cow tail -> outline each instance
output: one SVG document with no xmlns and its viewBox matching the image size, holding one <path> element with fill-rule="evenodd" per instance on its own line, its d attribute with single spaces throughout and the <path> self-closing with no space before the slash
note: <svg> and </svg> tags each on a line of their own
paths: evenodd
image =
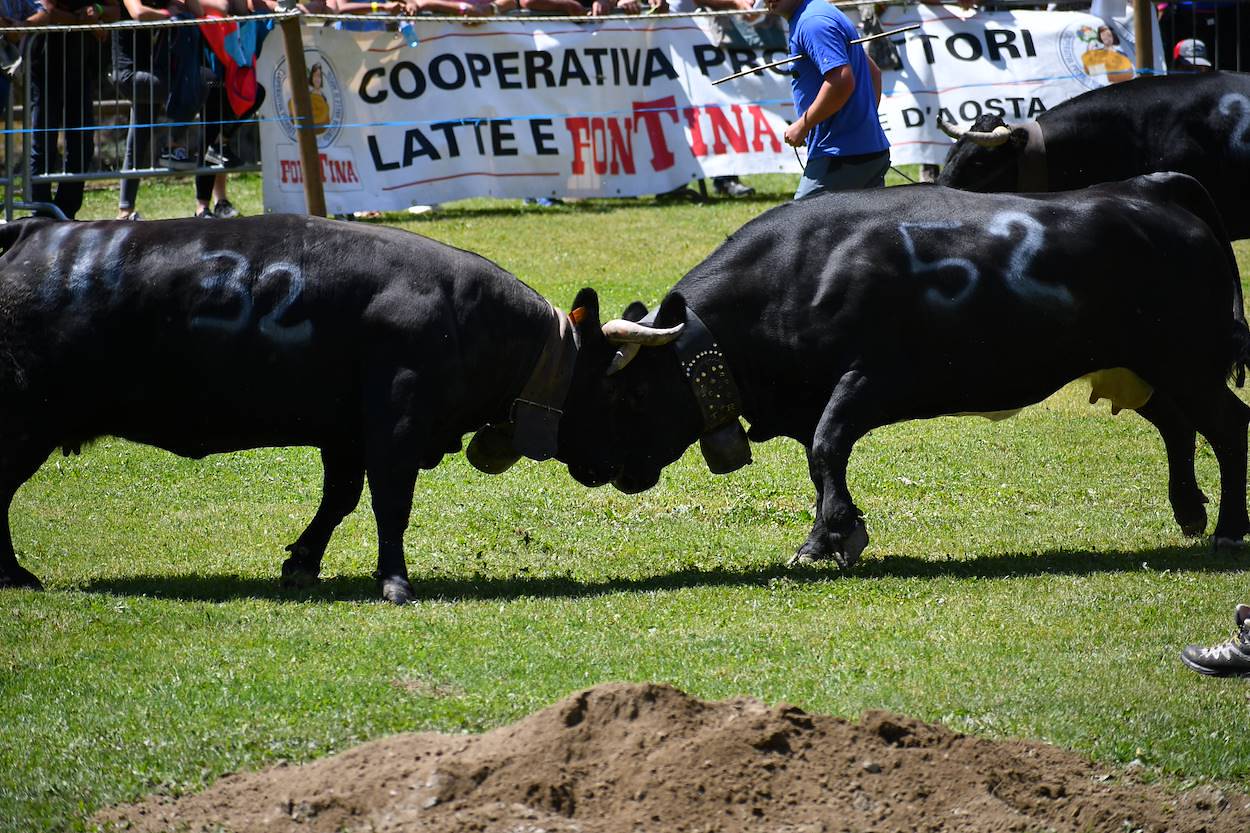
<svg viewBox="0 0 1250 833">
<path fill-rule="evenodd" d="M 1244 308 L 1243 293 L 1239 274 L 1234 269 L 1234 289 L 1233 339 L 1235 347 L 1235 355 L 1233 372 L 1235 383 L 1238 388 L 1244 387 L 1247 365 L 1250 365 L 1250 328 L 1247 324 Z"/>
<path fill-rule="evenodd" d="M 1245 314 L 1243 289 L 1235 255 L 1229 240 L 1225 235 L 1222 241 L 1230 266 L 1233 288 L 1232 342 L 1233 348 L 1231 375 L 1238 389 L 1244 387 L 1247 367 L 1250 363 L 1250 331 Z"/>
</svg>

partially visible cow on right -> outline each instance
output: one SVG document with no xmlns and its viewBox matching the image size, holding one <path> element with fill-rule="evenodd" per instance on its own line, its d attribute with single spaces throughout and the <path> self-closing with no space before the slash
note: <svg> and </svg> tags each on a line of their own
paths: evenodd
<svg viewBox="0 0 1250 833">
<path fill-rule="evenodd" d="M 1065 193 L 977 195 L 941 187 L 915 186 L 822 195 L 774 208 L 748 223 L 676 284 L 651 316 L 640 302 L 601 326 L 597 297 L 591 289 L 578 293 L 580 354 L 560 428 L 558 456 L 578 482 L 638 492 L 656 485 L 662 470 L 697 440 L 712 472 L 729 472 L 751 460 L 748 442 L 787 436 L 804 445 L 817 498 L 814 527 L 792 562 L 832 559 L 845 569 L 854 565 L 869 542 L 866 523 L 849 490 L 846 467 L 857 440 L 881 425 L 948 414 L 1005 412 L 1040 401 L 1068 382 L 1092 373 L 1094 395 L 1136 411 L 1157 428 L 1166 446 L 1172 512 L 1185 535 L 1202 535 L 1207 527 L 1206 501 L 1194 474 L 1195 431 L 1208 439 L 1220 468 L 1220 497 L 1213 537 L 1217 544 L 1243 542 L 1250 530 L 1246 502 L 1249 408 L 1225 384 L 1230 375 L 1243 380 L 1250 344 L 1235 258 L 1210 197 L 1193 178 L 1178 174 L 1155 174 Z M 1117 393 L 1101 386 L 1108 378 L 1124 383 Z"/>
<path fill-rule="evenodd" d="M 977 192 L 1032 192 L 1069 190 L 1155 172 L 1173 171 L 1187 173 L 1200 181 L 1214 199 L 1231 239 L 1250 238 L 1250 74 L 1213 72 L 1204 74 L 1143 77 L 1091 91 L 1071 99 L 1040 115 L 1036 121 L 1012 127 L 997 115 L 980 116 L 967 131 L 938 122 L 956 140 L 937 182 L 941 185 Z"/>
</svg>

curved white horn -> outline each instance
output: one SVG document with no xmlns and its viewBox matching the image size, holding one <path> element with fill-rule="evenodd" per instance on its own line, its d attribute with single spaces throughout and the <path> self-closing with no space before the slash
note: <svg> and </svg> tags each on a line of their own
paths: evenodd
<svg viewBox="0 0 1250 833">
<path fill-rule="evenodd" d="M 948 125 L 939 118 L 938 123 L 939 129 L 954 139 L 966 138 L 970 141 L 980 146 L 990 148 L 1000 146 L 1008 141 L 1012 133 L 1011 128 L 1005 125 L 999 125 L 991 131 L 980 131 L 959 128 L 953 125 Z"/>
<path fill-rule="evenodd" d="M 947 123 L 939 117 L 937 123 L 938 128 L 949 137 L 957 141 L 966 133 L 966 130 L 955 125 Z"/>
<path fill-rule="evenodd" d="M 631 361 L 635 358 L 642 348 L 642 345 L 637 343 L 622 344 L 614 356 L 606 372 L 606 375 L 612 375 L 621 370 Z"/>
<path fill-rule="evenodd" d="M 614 319 L 602 324 L 602 330 L 609 343 L 616 344 L 637 344 L 643 346 L 658 346 L 670 343 L 678 337 L 684 327 L 683 323 L 670 328 L 662 329 L 652 328 L 638 323 L 620 319 Z"/>
</svg>

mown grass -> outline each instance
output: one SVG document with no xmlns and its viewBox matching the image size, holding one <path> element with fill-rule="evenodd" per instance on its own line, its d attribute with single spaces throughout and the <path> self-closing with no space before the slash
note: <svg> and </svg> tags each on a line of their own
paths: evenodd
<svg viewBox="0 0 1250 833">
<path fill-rule="evenodd" d="M 849 476 L 874 536 L 864 564 L 849 576 L 822 567 L 788 572 L 779 565 L 809 531 L 813 493 L 799 447 L 781 440 L 755 447 L 756 463 L 728 477 L 710 476 L 694 451 L 669 470 L 656 490 L 634 497 L 577 486 L 557 464 L 525 462 L 498 478 L 479 475 L 458 455 L 419 480 L 406 552 L 420 603 L 401 610 L 378 602 L 370 579 L 376 539 L 366 500 L 335 535 L 319 588 L 298 593 L 277 588 L 277 566 L 319 499 L 320 467 L 308 449 L 264 450 L 192 461 L 117 440 L 102 440 L 77 457 L 51 459 L 17 497 L 12 518 L 20 558 L 49 586 L 46 594 L 0 591 L 0 830 L 71 829 L 102 804 L 203 787 L 224 772 L 319 756 L 383 734 L 410 730 L 479 731 L 513 720 L 574 690 L 608 680 L 663 680 L 707 699 L 746 695 L 843 716 L 885 707 L 990 737 L 1038 737 L 1119 765 L 1135 760 L 1177 786 L 1206 778 L 1237 786 L 1250 774 L 1250 686 L 1198 677 L 1176 661 L 1183 644 L 1225 637 L 1233 603 L 1250 599 L 1246 553 L 1214 553 L 1179 536 L 1167 507 L 1163 450 L 1144 420 L 1092 409 L 1074 386 L 1006 423 L 948 418 L 881 429 L 858 446 Z M 472 200 L 426 216 L 391 215 L 389 221 L 494 258 L 561 306 L 583 285 L 595 285 L 613 312 L 637 296 L 651 303 L 740 223 L 789 196 L 789 178 L 760 176 L 756 200 L 663 206 L 651 200 L 595 201 L 548 210 Z M 145 186 L 140 207 L 149 217 L 190 213 L 190 183 Z M 235 202 L 259 211 L 258 182 L 246 177 L 232 186 Z M 1215 460 L 1204 445 L 1197 456 L 1201 483 L 1215 497 Z M 88 212 L 109 217 L 112 192 L 91 193 Z"/>
</svg>

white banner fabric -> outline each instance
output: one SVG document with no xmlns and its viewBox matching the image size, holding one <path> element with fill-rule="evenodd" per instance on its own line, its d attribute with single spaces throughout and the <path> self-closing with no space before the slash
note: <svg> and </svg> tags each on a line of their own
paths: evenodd
<svg viewBox="0 0 1250 833">
<path fill-rule="evenodd" d="M 1135 77 L 1132 19 L 1115 18 L 1108 22 L 1086 13 L 1030 11 L 1000 12 L 964 12 L 956 6 L 887 7 L 880 20 L 885 31 L 920 22 L 921 29 L 891 39 L 898 48 L 903 67 L 883 73 L 883 98 L 879 113 L 890 142 L 893 163 L 942 163 L 952 142 L 937 127 L 937 118 L 965 127 L 983 114 L 998 114 L 1010 125 L 1026 121 L 1076 95 Z M 1154 53 L 1157 72 L 1163 72 L 1162 51 L 1156 24 Z"/>
<path fill-rule="evenodd" d="M 740 69 L 783 58 L 785 51 L 726 45 L 714 22 L 615 16 L 586 23 L 419 23 L 420 42 L 413 48 L 398 32 L 349 32 L 326 27 L 305 29 L 306 60 L 327 208 L 333 214 L 364 210 L 394 210 L 474 196 L 517 198 L 638 196 L 664 192 L 697 178 L 729 174 L 800 171 L 801 161 L 781 137 L 794 113 L 786 68 L 771 69 L 714 87 L 711 82 Z M 1112 36 L 1098 33 L 1102 20 L 1082 13 L 979 13 L 963 19 L 953 7 L 889 8 L 881 21 L 886 29 L 920 21 L 922 29 L 894 37 L 902 62 L 901 70 L 884 72 L 881 117 L 896 163 L 941 162 L 951 142 L 936 129 L 936 116 L 965 125 L 982 113 L 1000 113 L 1009 122 L 1023 121 L 1078 93 L 1132 76 L 1132 52 L 1121 21 Z M 302 212 L 305 208 L 288 73 L 281 37 L 268 37 L 258 64 L 258 80 L 270 92 L 260 114 L 265 210 Z"/>
</svg>

